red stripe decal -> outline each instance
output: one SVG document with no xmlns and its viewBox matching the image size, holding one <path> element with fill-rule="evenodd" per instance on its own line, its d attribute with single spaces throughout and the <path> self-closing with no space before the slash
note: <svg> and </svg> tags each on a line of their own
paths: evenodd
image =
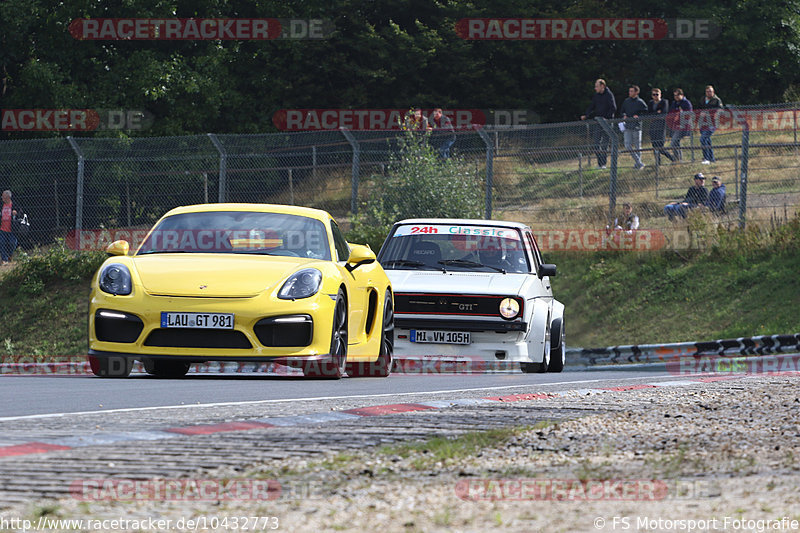
<svg viewBox="0 0 800 533">
<path fill-rule="evenodd" d="M 599 390 L 616 391 L 623 391 L 638 390 L 652 388 L 658 388 L 654 385 L 643 384 L 641 385 L 622 386 L 605 388 Z"/>
<path fill-rule="evenodd" d="M 222 432 L 241 431 L 271 427 L 275 427 L 271 424 L 256 422 L 228 422 L 218 424 L 190 426 L 174 428 L 169 428 L 164 431 L 166 431 L 188 435 L 204 435 Z"/>
<path fill-rule="evenodd" d="M 482 399 L 504 402 L 513 402 L 530 400 L 541 399 L 547 399 L 551 397 L 551 396 L 545 393 L 531 393 L 527 394 L 519 394 L 495 397 L 487 397 Z"/>
<path fill-rule="evenodd" d="M 0 457 L 4 457 L 24 455 L 71 449 L 69 446 L 63 446 L 37 442 L 33 442 L 24 444 L 2 447 L 0 447 Z"/>
<path fill-rule="evenodd" d="M 407 404 L 397 404 L 383 405 L 351 409 L 342 411 L 340 412 L 362 416 L 375 416 L 391 414 L 414 411 L 431 409 L 435 409 L 434 407 L 417 404 Z"/>
</svg>

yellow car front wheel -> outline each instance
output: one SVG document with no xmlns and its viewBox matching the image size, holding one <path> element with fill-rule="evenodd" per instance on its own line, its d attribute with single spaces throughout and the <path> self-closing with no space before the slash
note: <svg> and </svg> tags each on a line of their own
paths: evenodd
<svg viewBox="0 0 800 533">
<path fill-rule="evenodd" d="M 348 344 L 348 313 L 347 302 L 343 290 L 339 289 L 334 307 L 330 354 L 329 359 L 324 361 L 309 361 L 302 366 L 305 377 L 340 379 L 345 372 Z"/>
</svg>

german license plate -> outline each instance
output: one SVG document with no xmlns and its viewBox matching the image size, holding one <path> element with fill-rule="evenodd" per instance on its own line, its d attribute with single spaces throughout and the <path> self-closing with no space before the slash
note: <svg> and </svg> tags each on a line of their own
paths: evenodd
<svg viewBox="0 0 800 533">
<path fill-rule="evenodd" d="M 193 313 L 171 312 L 161 312 L 161 328 L 185 328 L 208 329 L 233 329 L 234 325 L 234 313 Z"/>
<path fill-rule="evenodd" d="M 448 344 L 456 344 L 467 345 L 471 343 L 471 336 L 470 332 L 445 331 L 429 330 L 410 330 L 410 342 L 421 343 Z"/>
</svg>

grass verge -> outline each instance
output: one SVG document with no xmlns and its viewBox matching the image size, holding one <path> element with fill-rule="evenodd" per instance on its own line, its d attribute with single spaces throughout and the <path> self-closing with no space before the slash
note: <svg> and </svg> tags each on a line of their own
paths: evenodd
<svg viewBox="0 0 800 533">
<path fill-rule="evenodd" d="M 0 353 L 5 355 L 44 356 L 85 355 L 87 351 L 87 322 L 89 281 L 106 256 L 101 252 L 78 252 L 67 249 L 62 241 L 42 252 L 33 254 L 18 254 L 14 268 L 5 271 L 0 281 L 0 299 L 3 303 L 2 327 Z"/>
<path fill-rule="evenodd" d="M 566 305 L 568 345 L 590 347 L 624 344 L 692 341 L 766 334 L 793 333 L 800 331 L 800 316 L 796 311 L 800 301 L 800 235 L 798 218 L 784 229 L 771 235 L 753 232 L 725 234 L 708 251 L 683 254 L 672 252 L 650 253 L 640 252 L 548 254 L 547 260 L 558 264 L 558 276 L 553 279 L 554 295 Z"/>
</svg>

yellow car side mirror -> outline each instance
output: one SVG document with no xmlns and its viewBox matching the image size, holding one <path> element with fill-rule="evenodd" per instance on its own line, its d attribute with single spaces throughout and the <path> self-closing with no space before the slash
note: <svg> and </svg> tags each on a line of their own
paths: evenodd
<svg viewBox="0 0 800 533">
<path fill-rule="evenodd" d="M 128 255 L 130 248 L 130 246 L 128 242 L 124 240 L 118 240 L 108 245 L 106 249 L 106 253 L 110 256 L 121 256 Z"/>
<path fill-rule="evenodd" d="M 347 267 L 351 271 L 359 266 L 376 261 L 376 254 L 367 246 L 355 244 L 350 244 L 351 249 Z"/>
</svg>

